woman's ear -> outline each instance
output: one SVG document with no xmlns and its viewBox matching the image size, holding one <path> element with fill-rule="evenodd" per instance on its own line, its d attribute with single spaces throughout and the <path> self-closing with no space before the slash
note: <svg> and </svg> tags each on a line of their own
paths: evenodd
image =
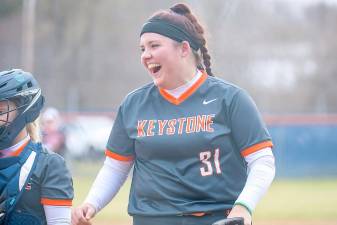
<svg viewBox="0 0 337 225">
<path fill-rule="evenodd" d="M 181 44 L 181 56 L 184 57 L 188 56 L 190 54 L 191 50 L 191 48 L 189 42 L 185 41 L 182 41 Z"/>
</svg>

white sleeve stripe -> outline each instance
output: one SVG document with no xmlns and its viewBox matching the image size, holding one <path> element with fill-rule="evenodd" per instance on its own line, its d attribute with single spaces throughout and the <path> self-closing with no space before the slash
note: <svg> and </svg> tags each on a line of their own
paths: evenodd
<svg viewBox="0 0 337 225">
<path fill-rule="evenodd" d="M 275 162 L 274 157 L 270 148 L 267 148 L 246 157 L 245 158 L 248 164 L 248 175 L 246 183 L 243 189 L 236 202 L 240 202 L 246 205 L 252 211 L 254 210 L 257 204 L 263 196 L 267 191 L 275 175 Z"/>
<path fill-rule="evenodd" d="M 99 172 L 95 180 L 85 201 L 85 202 L 89 203 L 95 207 L 96 213 L 99 211 L 109 203 L 117 193 L 125 181 L 133 165 L 133 161 L 121 161 L 113 159 L 107 156 L 103 166 Z"/>
<path fill-rule="evenodd" d="M 70 225 L 71 223 L 71 207 L 67 206 L 55 206 L 43 205 L 46 217 L 47 223 L 49 225 Z"/>
<path fill-rule="evenodd" d="M 29 174 L 32 168 L 33 164 L 35 160 L 36 154 L 36 152 L 32 151 L 31 153 L 24 164 L 21 168 L 20 170 L 19 181 L 19 190 L 21 190 L 26 181 Z"/>
<path fill-rule="evenodd" d="M 267 148 L 264 148 L 260 150 L 250 154 L 244 157 L 244 158 L 248 165 L 246 166 L 250 167 L 250 164 L 254 162 L 255 160 L 264 156 L 273 156 L 273 153 L 271 148 L 269 147 L 265 147 Z"/>
</svg>

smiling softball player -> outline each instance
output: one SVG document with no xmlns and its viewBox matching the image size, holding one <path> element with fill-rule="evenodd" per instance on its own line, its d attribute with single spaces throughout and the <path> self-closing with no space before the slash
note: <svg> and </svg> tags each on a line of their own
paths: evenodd
<svg viewBox="0 0 337 225">
<path fill-rule="evenodd" d="M 196 18 L 185 4 L 177 4 L 168 10 L 157 12 L 143 25 L 140 36 L 141 61 L 154 81 L 130 93 L 124 100 L 119 109 L 107 146 L 105 163 L 98 175 L 84 204 L 73 211 L 72 222 L 77 225 L 91 223 L 90 219 L 110 201 L 123 183 L 132 165 L 134 165 L 128 210 L 133 219 L 133 225 L 180 225 L 187 224 L 210 225 L 216 221 L 227 218 L 243 217 L 246 225 L 252 223 L 251 213 L 272 182 L 275 171 L 271 138 L 252 99 L 247 92 L 236 86 L 213 76 L 210 66 L 210 59 L 203 34 L 203 30 Z"/>
</svg>

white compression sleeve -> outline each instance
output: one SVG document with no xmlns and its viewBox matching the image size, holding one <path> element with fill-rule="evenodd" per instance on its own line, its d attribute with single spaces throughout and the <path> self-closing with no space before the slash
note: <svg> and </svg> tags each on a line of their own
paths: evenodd
<svg viewBox="0 0 337 225">
<path fill-rule="evenodd" d="M 67 206 L 61 206 L 43 205 L 46 217 L 47 223 L 49 225 L 70 225 L 71 223 L 71 207 Z"/>
<path fill-rule="evenodd" d="M 95 207 L 96 213 L 108 204 L 117 193 L 125 181 L 133 165 L 133 161 L 121 161 L 113 159 L 109 157 L 106 157 L 103 167 L 100 170 L 95 180 L 85 201 L 85 202 L 89 203 Z"/>
<path fill-rule="evenodd" d="M 245 206 L 252 212 L 255 208 L 257 204 L 263 196 L 267 191 L 275 175 L 275 160 L 271 148 L 265 148 L 260 150 L 245 157 L 247 163 L 248 171 L 248 175 L 246 183 L 241 193 L 235 203 L 240 204 Z"/>
</svg>

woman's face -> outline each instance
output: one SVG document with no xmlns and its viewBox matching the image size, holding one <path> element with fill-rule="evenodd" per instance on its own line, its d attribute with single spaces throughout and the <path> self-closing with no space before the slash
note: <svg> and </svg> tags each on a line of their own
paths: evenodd
<svg viewBox="0 0 337 225">
<path fill-rule="evenodd" d="M 181 49 L 179 44 L 171 39 L 159 34 L 153 33 L 144 33 L 140 39 L 141 57 L 141 61 L 149 73 L 152 78 L 155 85 L 161 88 L 167 89 L 171 89 L 175 88 L 180 85 L 179 83 L 181 79 L 179 77 L 179 72 L 182 65 L 181 54 Z"/>
<path fill-rule="evenodd" d="M 16 107 L 14 103 L 10 101 L 0 101 L 0 126 L 7 125 L 7 123 L 13 121 L 15 118 L 17 114 L 17 112 L 15 109 Z"/>
</svg>

